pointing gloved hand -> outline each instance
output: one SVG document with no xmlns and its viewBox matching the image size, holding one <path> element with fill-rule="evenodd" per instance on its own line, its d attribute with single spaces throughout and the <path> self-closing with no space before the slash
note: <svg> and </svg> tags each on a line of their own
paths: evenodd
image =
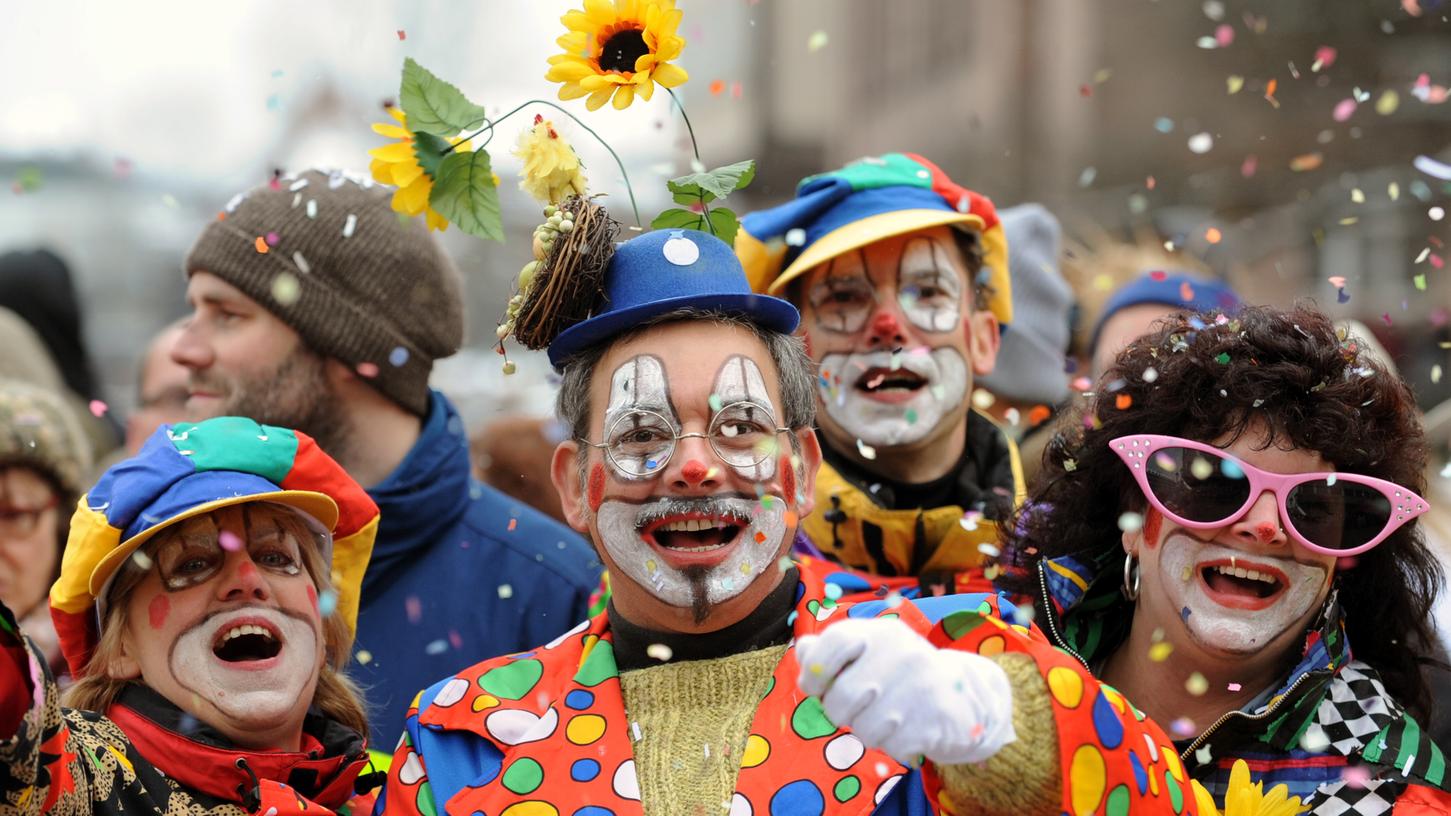
<svg viewBox="0 0 1451 816">
<path fill-rule="evenodd" d="M 796 641 L 796 655 L 800 666 L 799 685 L 808 694 L 819 697 L 827 716 L 838 726 L 847 727 L 868 746 L 876 747 L 903 763 L 912 764 L 921 755 L 940 765 L 983 762 L 1016 738 L 1012 723 L 1012 691 L 1007 675 L 993 660 L 963 651 L 939 649 L 898 619 L 844 619 L 826 628 L 822 634 L 804 636 Z"/>
</svg>

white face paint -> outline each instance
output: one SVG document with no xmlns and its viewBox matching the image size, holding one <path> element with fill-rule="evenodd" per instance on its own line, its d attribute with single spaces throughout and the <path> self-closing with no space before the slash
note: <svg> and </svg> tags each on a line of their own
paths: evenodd
<svg viewBox="0 0 1451 816">
<path fill-rule="evenodd" d="M 920 237 L 909 241 L 904 248 L 899 267 L 898 282 L 898 298 L 904 315 L 916 326 L 925 331 L 941 333 L 958 329 L 961 323 L 962 287 L 960 276 L 947 255 L 947 249 L 934 238 Z"/>
<path fill-rule="evenodd" d="M 1164 537 L 1158 559 L 1160 573 L 1157 578 L 1191 636 L 1206 647 L 1226 653 L 1251 654 L 1259 651 L 1292 627 L 1300 626 L 1308 613 L 1317 605 L 1330 577 L 1325 566 L 1261 554 L 1250 554 L 1214 543 L 1201 541 L 1180 530 L 1175 530 Z M 1231 567 L 1271 574 L 1288 584 L 1265 602 L 1251 602 L 1252 608 L 1229 606 L 1216 600 L 1205 584 L 1201 572 L 1207 566 L 1222 563 Z"/>
<path fill-rule="evenodd" d="M 721 428 L 722 444 L 729 443 L 728 435 L 735 434 L 736 421 L 743 428 L 749 428 L 751 436 L 756 438 L 755 443 L 748 443 L 746 449 L 764 458 L 754 466 L 734 468 L 744 477 L 761 483 L 774 477 L 777 467 L 777 435 L 774 431 L 779 415 L 772 402 L 760 369 L 752 359 L 737 354 L 728 359 L 718 373 L 714 386 L 714 394 L 718 398 L 717 417 L 711 424 Z M 757 429 L 769 428 L 769 436 L 762 436 Z"/>
<path fill-rule="evenodd" d="M 180 685 L 205 699 L 226 716 L 243 723 L 281 720 L 290 715 L 315 680 L 320 668 L 318 634 L 310 624 L 276 610 L 263 607 L 248 607 L 211 617 L 180 636 L 173 647 L 169 664 L 173 675 Z M 218 657 L 212 649 L 223 633 L 246 621 L 265 621 L 280 637 L 282 647 L 276 656 L 264 661 L 227 662 Z"/>
<path fill-rule="evenodd" d="M 785 501 L 776 496 L 769 496 L 760 501 L 737 497 L 698 499 L 662 498 L 641 504 L 612 500 L 604 501 L 597 512 L 597 525 L 600 538 L 615 564 L 632 580 L 672 607 L 690 607 L 697 604 L 697 591 L 704 591 L 706 604 L 714 605 L 734 597 L 744 590 L 766 569 L 774 566 L 787 530 Z M 689 576 L 686 570 L 671 566 L 644 537 L 651 524 L 679 513 L 686 507 L 712 507 L 711 515 L 730 518 L 740 523 L 741 528 L 724 559 L 704 569 L 703 575 Z"/>
<path fill-rule="evenodd" d="M 883 351 L 825 355 L 821 362 L 821 376 L 817 381 L 822 403 L 828 416 L 847 433 L 874 447 L 909 445 L 927 438 L 947 418 L 964 404 L 969 376 L 967 362 L 957 348 L 941 347 L 930 350 L 920 347 L 900 354 Z M 889 377 L 897 370 L 909 371 L 923 382 L 913 391 L 888 390 L 875 396 L 870 395 L 860 387 L 872 384 L 880 377 Z"/>
<path fill-rule="evenodd" d="M 661 360 L 651 355 L 640 355 L 626 361 L 613 373 L 610 392 L 603 425 L 606 440 L 633 432 L 644 434 L 662 434 L 678 432 L 679 422 L 669 396 L 668 387 Z M 617 478 L 626 481 L 638 481 L 655 477 L 664 463 L 657 457 L 631 451 L 644 450 L 647 446 L 617 450 L 606 459 Z M 651 412 L 659 417 L 639 417 L 639 412 Z"/>
</svg>

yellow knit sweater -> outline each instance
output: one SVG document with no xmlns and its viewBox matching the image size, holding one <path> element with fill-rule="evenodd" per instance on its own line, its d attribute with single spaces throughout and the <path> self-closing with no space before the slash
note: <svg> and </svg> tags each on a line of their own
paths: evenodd
<svg viewBox="0 0 1451 816">
<path fill-rule="evenodd" d="M 727 813 L 737 780 L 743 748 L 757 707 L 786 648 L 786 644 L 720 658 L 682 662 L 624 672 L 620 677 L 626 710 L 639 731 L 634 750 L 642 807 L 647 816 L 696 816 Z M 940 803 L 948 813 L 990 816 L 1021 816 L 1057 813 L 1061 776 L 1051 698 L 1031 658 L 1018 654 L 1003 654 L 994 658 L 1007 674 L 1013 689 L 1013 723 L 1018 738 L 988 761 L 975 765 L 938 766 L 944 787 Z"/>
<path fill-rule="evenodd" d="M 638 741 L 633 745 L 643 811 L 650 816 L 692 816 L 727 813 L 741 764 L 742 751 L 757 708 L 787 647 L 781 645 L 719 658 L 672 663 L 622 673 L 620 677 L 626 710 L 633 725 L 638 725 Z"/>
</svg>

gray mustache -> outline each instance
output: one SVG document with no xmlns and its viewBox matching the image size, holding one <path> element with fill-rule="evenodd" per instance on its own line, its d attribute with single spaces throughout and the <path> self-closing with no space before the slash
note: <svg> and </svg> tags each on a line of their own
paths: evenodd
<svg viewBox="0 0 1451 816">
<path fill-rule="evenodd" d="M 751 506 L 756 503 L 750 499 L 731 497 L 714 497 L 684 498 L 672 497 L 659 499 L 640 505 L 640 510 L 637 516 L 637 527 L 642 528 L 667 517 L 694 513 L 731 519 L 743 525 L 750 524 Z"/>
</svg>

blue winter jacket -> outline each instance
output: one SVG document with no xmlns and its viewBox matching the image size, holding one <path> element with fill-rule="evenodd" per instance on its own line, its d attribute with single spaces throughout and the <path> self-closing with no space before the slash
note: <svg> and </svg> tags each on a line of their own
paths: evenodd
<svg viewBox="0 0 1451 816">
<path fill-rule="evenodd" d="M 467 433 L 456 409 L 436 390 L 418 442 L 390 476 L 368 491 L 381 510 L 379 533 L 363 583 L 351 676 L 361 684 L 369 707 L 372 748 L 388 752 L 398 740 L 412 697 L 440 677 L 487 658 L 523 650 L 556 637 L 587 617 L 587 598 L 597 586 L 602 568 L 591 546 L 571 530 L 537 510 L 471 478 Z"/>
</svg>

